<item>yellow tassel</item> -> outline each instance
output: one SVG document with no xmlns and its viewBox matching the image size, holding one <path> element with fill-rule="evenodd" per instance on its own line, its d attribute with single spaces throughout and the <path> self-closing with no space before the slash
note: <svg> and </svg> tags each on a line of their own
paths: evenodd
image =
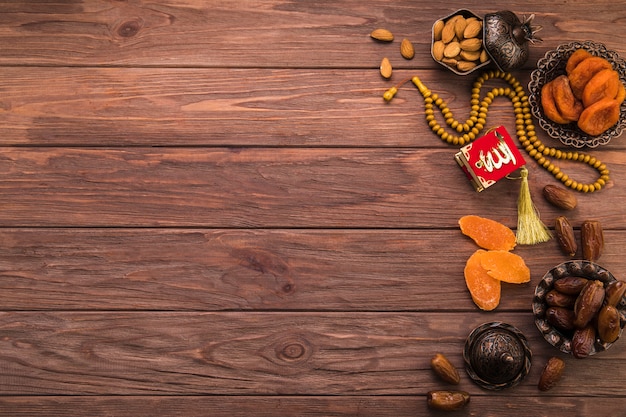
<svg viewBox="0 0 626 417">
<path fill-rule="evenodd" d="M 518 202 L 518 221 L 516 237 L 519 244 L 526 245 L 535 244 L 548 241 L 552 236 L 549 230 L 541 220 L 535 206 L 532 201 L 528 181 L 528 171 L 525 167 L 521 167 L 521 187 Z"/>
</svg>

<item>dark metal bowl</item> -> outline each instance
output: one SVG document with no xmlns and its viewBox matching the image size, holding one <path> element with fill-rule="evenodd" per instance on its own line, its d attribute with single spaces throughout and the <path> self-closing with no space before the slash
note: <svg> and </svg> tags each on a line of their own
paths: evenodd
<svg viewBox="0 0 626 417">
<path fill-rule="evenodd" d="M 626 100 L 621 105 L 621 111 L 620 120 L 600 136 L 591 136 L 579 129 L 576 123 L 562 124 L 555 123 L 545 116 L 541 103 L 541 90 L 544 85 L 560 75 L 565 74 L 565 67 L 570 56 L 578 49 L 584 49 L 593 55 L 604 58 L 610 62 L 619 75 L 621 82 L 626 86 L 626 62 L 618 56 L 616 52 L 608 50 L 603 44 L 586 41 L 584 42 L 574 42 L 560 45 L 557 49 L 548 52 L 538 61 L 537 68 L 531 73 L 529 85 L 529 102 L 533 114 L 538 120 L 540 126 L 553 138 L 560 140 L 563 144 L 577 148 L 587 147 L 592 148 L 609 143 L 611 139 L 619 137 L 626 126 Z"/>
<path fill-rule="evenodd" d="M 535 324 L 547 342 L 561 351 L 568 354 L 572 354 L 572 334 L 558 329 L 547 322 L 545 315 L 548 306 L 545 301 L 546 294 L 553 288 L 555 281 L 567 276 L 580 276 L 590 279 L 599 280 L 603 282 L 605 286 L 616 279 L 608 270 L 592 262 L 584 260 L 571 260 L 563 263 L 553 268 L 546 273 L 536 288 L 532 304 L 533 312 L 535 320 Z M 621 301 L 616 307 L 619 311 L 620 315 L 620 337 L 626 322 L 626 296 Z M 614 343 L 603 343 L 596 337 L 596 341 L 590 353 L 592 355 L 606 350 Z"/>
</svg>

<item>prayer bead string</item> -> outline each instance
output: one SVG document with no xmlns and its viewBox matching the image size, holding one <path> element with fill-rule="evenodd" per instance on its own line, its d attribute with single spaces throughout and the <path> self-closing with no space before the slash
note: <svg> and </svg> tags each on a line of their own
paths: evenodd
<svg viewBox="0 0 626 417">
<path fill-rule="evenodd" d="M 455 119 L 446 102 L 435 93 L 431 92 L 421 81 L 417 76 L 410 78 L 425 100 L 425 111 L 426 119 L 431 130 L 445 142 L 453 145 L 462 146 L 477 138 L 485 125 L 489 106 L 495 98 L 501 96 L 508 97 L 512 102 L 516 119 L 516 134 L 519 141 L 529 155 L 535 159 L 537 163 L 547 170 L 558 180 L 571 189 L 587 193 L 600 190 L 609 180 L 609 171 L 606 165 L 591 155 L 581 152 L 564 151 L 546 146 L 539 140 L 536 134 L 529 102 L 523 87 L 511 74 L 501 71 L 491 71 L 485 73 L 476 80 L 473 86 L 470 103 L 471 109 L 469 118 L 463 123 Z M 549 158 L 577 161 L 587 164 L 600 174 L 594 183 L 583 183 L 576 181 L 560 170 Z M 507 82 L 510 87 L 497 87 L 486 93 L 484 98 L 480 100 L 480 93 L 484 83 L 491 79 L 501 79 Z M 446 123 L 457 134 L 451 134 L 435 119 L 435 106 L 439 109 Z M 396 86 L 386 91 L 383 96 L 386 101 L 390 101 L 398 91 Z"/>
</svg>

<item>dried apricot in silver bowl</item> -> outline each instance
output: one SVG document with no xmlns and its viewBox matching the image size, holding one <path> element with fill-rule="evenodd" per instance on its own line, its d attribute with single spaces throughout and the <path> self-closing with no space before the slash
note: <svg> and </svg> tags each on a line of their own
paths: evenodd
<svg viewBox="0 0 626 417">
<path fill-rule="evenodd" d="M 541 128 L 551 137 L 559 140 L 565 145 L 580 148 L 586 147 L 593 148 L 607 144 L 614 138 L 620 137 L 626 125 L 626 100 L 621 103 L 619 119 L 617 123 L 598 136 L 592 136 L 582 131 L 575 122 L 564 124 L 557 123 L 549 119 L 546 115 L 541 104 L 541 90 L 545 84 L 566 73 L 565 69 L 569 58 L 576 50 L 581 49 L 588 51 L 591 55 L 601 57 L 610 62 L 613 68 L 619 74 L 620 82 L 626 86 L 626 62 L 615 52 L 607 49 L 603 44 L 586 41 L 584 42 L 574 42 L 560 45 L 554 50 L 549 51 L 538 61 L 536 69 L 531 72 L 529 86 L 529 102 L 532 113 L 537 119 Z"/>
<path fill-rule="evenodd" d="M 572 339 L 574 331 L 561 328 L 551 323 L 548 319 L 548 310 L 550 306 L 547 300 L 557 281 L 570 277 L 580 277 L 590 280 L 596 280 L 601 281 L 606 289 L 608 285 L 617 281 L 613 274 L 605 268 L 592 262 L 584 260 L 571 260 L 558 265 L 547 272 L 537 286 L 533 297 L 532 306 L 535 324 L 547 342 L 561 351 L 568 354 L 572 354 Z M 626 297 L 622 296 L 615 306 L 619 313 L 619 338 L 626 323 Z M 596 332 L 594 342 L 589 351 L 588 356 L 607 350 L 616 340 L 611 343 L 602 342 Z"/>
</svg>

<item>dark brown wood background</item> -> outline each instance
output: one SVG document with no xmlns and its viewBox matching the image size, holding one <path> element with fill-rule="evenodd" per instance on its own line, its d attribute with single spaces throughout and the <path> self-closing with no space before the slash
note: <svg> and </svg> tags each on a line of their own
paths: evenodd
<svg viewBox="0 0 626 417">
<path fill-rule="evenodd" d="M 459 416 L 619 416 L 626 410 L 626 345 L 619 341 L 609 351 L 581 361 L 563 355 L 543 341 L 532 320 L 531 300 L 535 285 L 547 270 L 566 259 L 555 242 L 515 248 L 531 268 L 531 283 L 503 286 L 502 302 L 495 312 L 480 312 L 472 302 L 463 280 L 463 265 L 476 246 L 458 231 L 457 220 L 464 215 L 477 213 L 516 228 L 517 181 L 503 181 L 481 194 L 475 193 L 452 159 L 457 149 L 441 142 L 426 126 L 421 96 L 407 84 L 390 104 L 382 101 L 382 93 L 399 80 L 415 75 L 446 100 L 459 120 L 468 117 L 472 79 L 447 72 L 429 57 L 430 30 L 435 20 L 463 7 L 481 15 L 506 8 L 521 16 L 535 13 L 544 42 L 533 47 L 528 64 L 513 73 L 525 86 L 538 59 L 561 43 L 593 39 L 626 57 L 622 36 L 626 31 L 626 5 L 613 1 L 420 2 L 416 1 L 130 1 L 0 1 L 0 416 L 396 416 L 438 415 L 426 408 L 426 392 L 447 387 L 428 369 L 431 356 L 440 351 L 461 369 L 464 340 L 473 328 L 487 321 L 505 321 L 523 330 L 533 349 L 533 367 L 521 385 L 499 393 L 482 390 L 462 371 L 460 388 L 473 394 L 470 405 Z M 587 151 L 610 166 L 612 180 L 600 193 L 578 194 L 579 208 L 566 214 L 577 230 L 583 219 L 600 219 L 605 229 L 607 246 L 600 263 L 621 278 L 625 273 L 626 144 L 624 135 L 603 147 Z M 556 181 L 529 158 L 530 187 L 543 220 L 551 227 L 559 211 L 541 199 L 541 188 Z M 567 370 L 560 384 L 550 392 L 539 392 L 536 386 L 543 364 L 553 354 L 565 358 Z M 487 124 L 515 129 L 511 103 L 500 98 L 490 108 Z M 594 181 L 596 172 L 581 164 L 563 162 L 562 169 L 582 181 Z M 374 43 L 368 34 L 378 26 L 393 31 L 397 39 L 393 44 Z M 417 57 L 409 62 L 399 56 L 399 40 L 405 37 L 414 43 Z M 392 81 L 381 79 L 377 66 L 386 55 L 395 67 Z M 539 138 L 550 146 L 563 146 L 539 130 Z"/>
</svg>

